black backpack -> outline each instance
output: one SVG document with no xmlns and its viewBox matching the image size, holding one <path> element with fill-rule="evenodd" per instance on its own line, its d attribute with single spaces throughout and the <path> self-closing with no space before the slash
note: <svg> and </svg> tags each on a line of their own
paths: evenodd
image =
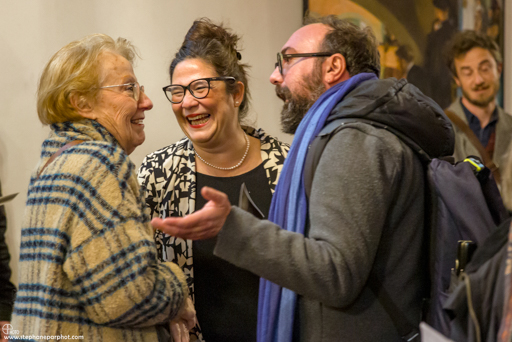
<svg viewBox="0 0 512 342">
<path fill-rule="evenodd" d="M 451 318 L 449 339 L 458 342 L 495 342 L 502 339 L 499 335 L 500 328 L 503 323 L 507 324 L 504 319 L 505 309 L 508 299 L 505 294 L 509 292 L 505 290 L 508 277 L 506 273 L 509 244 L 509 235 L 511 219 L 509 218 L 493 231 L 487 239 L 480 245 L 463 271 L 463 276 L 457 278 L 458 282 L 444 304 L 444 308 Z"/>
<path fill-rule="evenodd" d="M 474 157 L 455 164 L 448 160 L 431 158 L 413 140 L 389 126 L 362 118 L 339 118 L 327 124 L 313 141 L 309 148 L 304 171 L 304 183 L 308 200 L 309 198 L 314 174 L 322 153 L 330 138 L 339 131 L 355 123 L 365 123 L 391 132 L 414 151 L 425 167 L 426 185 L 425 214 L 426 240 L 429 244 L 429 270 L 424 270 L 430 274 L 430 298 L 425 299 L 424 320 L 444 335 L 449 336 L 450 318 L 443 309 L 444 302 L 448 296 L 452 279 L 452 271 L 458 262 L 459 269 L 467 263 L 474 248 L 482 243 L 498 225 L 508 217 L 508 213 L 504 206 L 498 189 L 489 169 L 484 166 L 478 158 Z M 399 333 L 404 341 L 420 341 L 419 327 L 412 326 L 404 315 L 396 306 L 378 282 L 370 275 L 368 284 L 390 316 Z"/>
</svg>

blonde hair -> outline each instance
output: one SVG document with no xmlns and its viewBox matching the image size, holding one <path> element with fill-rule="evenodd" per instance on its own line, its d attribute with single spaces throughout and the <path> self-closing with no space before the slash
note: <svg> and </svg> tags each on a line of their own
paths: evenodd
<svg viewBox="0 0 512 342">
<path fill-rule="evenodd" d="M 83 120 L 71 103 L 71 95 L 76 94 L 89 101 L 93 101 L 99 91 L 100 81 L 100 70 L 101 54 L 107 52 L 117 54 L 125 58 L 132 64 L 137 54 L 135 47 L 127 40 L 123 38 L 114 39 L 104 34 L 93 34 L 68 44 L 55 53 L 46 66 L 39 81 L 37 96 L 37 110 L 40 121 L 46 125 L 61 122 Z"/>
</svg>

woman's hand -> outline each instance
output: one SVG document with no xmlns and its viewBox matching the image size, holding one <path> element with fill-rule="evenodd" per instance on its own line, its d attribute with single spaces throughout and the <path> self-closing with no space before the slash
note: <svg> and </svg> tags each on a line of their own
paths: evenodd
<svg viewBox="0 0 512 342">
<path fill-rule="evenodd" d="M 208 201 L 202 209 L 184 217 L 169 217 L 164 219 L 158 218 L 154 218 L 151 222 L 153 227 L 169 235 L 185 239 L 198 240 L 211 238 L 216 236 L 222 228 L 229 213 L 230 213 L 231 207 L 229 200 L 226 194 L 209 187 L 203 187 L 201 193 L 204 198 Z"/>
<path fill-rule="evenodd" d="M 175 319 L 170 322 L 170 329 L 173 342 L 189 342 L 189 331 L 195 326 L 197 322 L 195 308 L 189 296 L 181 309 Z"/>
</svg>

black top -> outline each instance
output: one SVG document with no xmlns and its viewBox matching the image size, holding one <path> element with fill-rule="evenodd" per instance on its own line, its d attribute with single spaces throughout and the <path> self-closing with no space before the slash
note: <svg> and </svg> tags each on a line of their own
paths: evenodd
<svg viewBox="0 0 512 342">
<path fill-rule="evenodd" d="M 256 331 L 259 281 L 259 277 L 250 272 L 239 268 L 213 255 L 216 239 L 193 241 L 194 274 L 195 306 L 198 319 L 203 336 L 207 342 L 256 341 Z M 202 208 L 206 202 L 199 192 L 203 186 L 209 186 L 227 194 L 232 205 L 238 205 L 241 185 L 245 183 L 251 198 L 263 214 L 267 217 L 272 197 L 265 170 L 262 163 L 258 167 L 242 175 L 231 177 L 214 177 L 198 173 L 197 178 L 198 195 L 196 199 L 196 210 Z"/>
<path fill-rule="evenodd" d="M 16 291 L 15 286 L 10 282 L 11 270 L 9 265 L 10 257 L 7 245 L 5 239 L 5 235 L 7 227 L 7 224 L 4 206 L 0 204 L 0 321 L 10 321 L 13 308 L 13 304 Z M 2 196 L 1 185 L 0 183 L 0 197 Z"/>
</svg>

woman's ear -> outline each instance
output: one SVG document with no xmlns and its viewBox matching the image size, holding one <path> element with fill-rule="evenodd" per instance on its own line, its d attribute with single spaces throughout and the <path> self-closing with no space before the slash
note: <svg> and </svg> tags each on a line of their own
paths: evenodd
<svg viewBox="0 0 512 342">
<path fill-rule="evenodd" d="M 237 82 L 237 87 L 236 91 L 233 95 L 233 96 L 235 107 L 239 107 L 242 102 L 244 98 L 245 88 L 244 84 L 240 81 Z"/>
<path fill-rule="evenodd" d="M 85 118 L 90 119 L 96 119 L 96 117 L 93 110 L 89 99 L 83 94 L 77 92 L 73 92 L 70 96 L 70 100 L 71 106 L 75 109 L 77 113 Z"/>
</svg>

